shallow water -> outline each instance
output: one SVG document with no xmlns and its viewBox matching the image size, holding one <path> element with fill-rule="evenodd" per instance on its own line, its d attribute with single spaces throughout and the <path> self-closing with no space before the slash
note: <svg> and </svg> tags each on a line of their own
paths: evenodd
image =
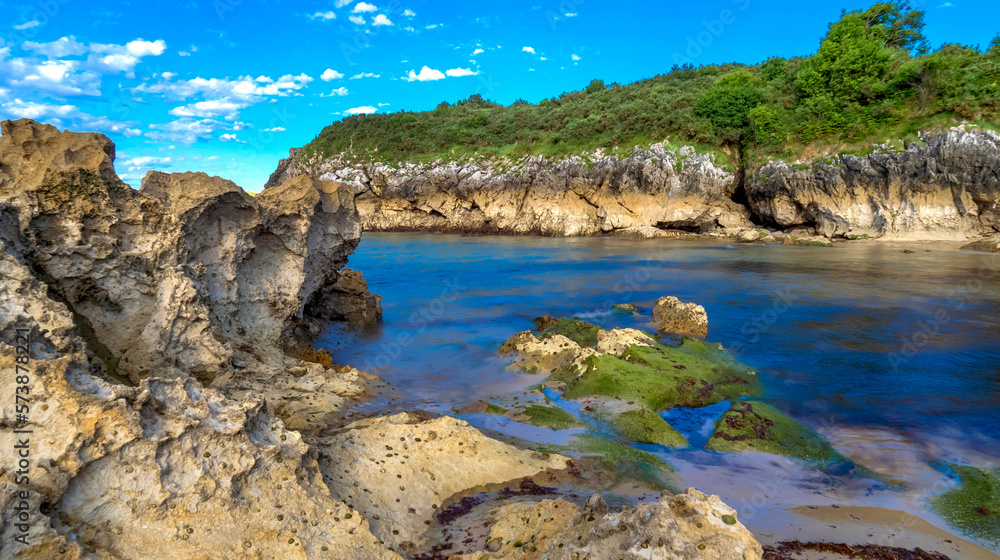
<svg viewBox="0 0 1000 560">
<path fill-rule="evenodd" d="M 694 448 L 675 450 L 643 445 L 678 467 L 677 484 L 716 493 L 749 516 L 763 506 L 838 503 L 877 505 L 918 512 L 934 521 L 924 508 L 926 497 L 949 486 L 948 479 L 930 466 L 935 459 L 998 468 L 1000 455 L 1000 256 L 946 251 L 903 252 L 901 248 L 869 243 L 837 247 L 756 246 L 696 241 L 633 241 L 605 238 L 471 237 L 405 234 L 367 234 L 348 265 L 363 271 L 372 291 L 383 296 L 384 324 L 372 331 L 350 337 L 331 330 L 317 344 L 330 350 L 338 363 L 348 363 L 387 379 L 407 406 L 443 412 L 480 399 L 492 399 L 537 382 L 541 378 L 508 372 L 494 352 L 511 334 L 532 328 L 530 320 L 540 315 L 578 316 L 603 327 L 646 328 L 653 301 L 666 294 L 705 305 L 710 319 L 709 340 L 718 341 L 761 374 L 768 402 L 824 433 L 847 457 L 909 487 L 903 492 L 871 479 L 827 474 L 789 460 L 758 454 L 725 455 Z M 721 411 L 697 411 L 670 422 L 696 443 L 707 439 L 706 428 Z M 639 304 L 642 317 L 608 312 L 612 303 Z M 533 429 L 531 440 L 566 437 L 544 429 Z M 494 429 L 498 419 L 471 417 L 469 422 Z"/>
</svg>

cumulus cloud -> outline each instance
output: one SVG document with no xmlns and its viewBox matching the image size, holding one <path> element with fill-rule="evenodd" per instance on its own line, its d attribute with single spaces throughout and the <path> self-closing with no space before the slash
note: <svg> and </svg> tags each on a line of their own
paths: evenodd
<svg viewBox="0 0 1000 560">
<path fill-rule="evenodd" d="M 574 54 L 571 57 L 573 61 L 580 61 L 581 59 L 580 55 Z"/>
<path fill-rule="evenodd" d="M 253 77 L 249 76 L 241 76 L 237 79 L 217 78 L 206 79 L 199 77 L 188 80 L 164 80 L 151 84 L 142 84 L 131 91 L 136 92 L 160 94 L 170 99 L 186 99 L 200 95 L 215 99 L 230 97 L 245 100 L 262 101 L 261 97 L 275 96 L 286 97 L 295 95 L 314 80 L 305 73 L 297 76 L 285 75 L 276 80 L 266 76 Z"/>
<path fill-rule="evenodd" d="M 317 19 L 325 21 L 336 19 L 336 14 L 332 11 L 326 11 L 324 12 L 318 11 L 311 15 L 310 14 L 310 19 L 317 20 Z"/>
<path fill-rule="evenodd" d="M 341 8 L 351 3 L 352 0 L 336 0 L 335 5 L 336 8 Z"/>
<path fill-rule="evenodd" d="M 349 90 L 345 87 L 341 87 L 334 90 L 327 94 L 320 94 L 320 97 L 326 97 L 345 96 L 349 94 Z"/>
<path fill-rule="evenodd" d="M 60 127 L 72 127 L 79 130 L 96 131 L 111 134 L 119 134 L 129 137 L 141 135 L 142 131 L 135 127 L 140 124 L 133 121 L 116 121 L 104 116 L 95 116 L 84 112 L 74 105 L 64 104 L 50 104 L 34 101 L 25 101 L 19 98 L 0 101 L 0 112 L 7 118 L 28 118 L 51 124 Z M 0 90 L 4 94 L 7 90 Z"/>
<path fill-rule="evenodd" d="M 282 132 L 286 131 L 286 128 L 282 127 L 278 126 L 280 127 L 267 128 L 262 130 L 264 132 Z"/>
<path fill-rule="evenodd" d="M 359 13 L 374 12 L 379 9 L 374 5 L 366 2 L 359 2 L 352 11 L 352 13 Z"/>
<path fill-rule="evenodd" d="M 536 52 L 534 48 L 532 47 L 526 46 L 522 48 L 522 52 L 526 52 L 531 54 L 535 54 Z"/>
<path fill-rule="evenodd" d="M 456 68 L 454 69 L 450 69 L 446 71 L 446 75 L 450 77 L 460 77 L 477 75 L 479 73 L 467 68 Z"/>
<path fill-rule="evenodd" d="M 169 114 L 180 117 L 193 117 L 212 118 L 222 116 L 229 120 L 235 120 L 239 110 L 247 107 L 249 103 L 232 101 L 228 98 L 224 98 L 219 100 L 211 100 L 198 102 L 175 108 L 169 111 Z"/>
<path fill-rule="evenodd" d="M 473 51 L 472 56 L 477 56 L 475 55 L 481 54 L 485 52 L 482 48 L 478 48 Z"/>
<path fill-rule="evenodd" d="M 323 73 L 320 77 L 322 80 L 327 82 L 343 78 L 344 74 L 328 68 Z"/>
<path fill-rule="evenodd" d="M 362 72 L 351 77 L 350 80 L 354 80 L 366 78 L 380 78 L 380 74 Z"/>
<path fill-rule="evenodd" d="M 354 115 L 375 113 L 379 110 L 375 107 L 371 106 L 362 106 L 349 109 L 343 112 L 343 114 L 348 115 Z"/>
<path fill-rule="evenodd" d="M 373 21 L 373 26 L 392 26 L 394 25 L 391 20 L 389 20 L 386 16 L 382 14 L 378 14 Z"/>
<path fill-rule="evenodd" d="M 147 41 L 140 38 L 124 45 L 108 44 L 90 44 L 90 51 L 96 56 L 91 59 L 106 69 L 125 72 L 127 77 L 131 77 L 134 68 L 144 57 L 161 55 L 166 50 L 166 44 L 163 40 Z"/>
<path fill-rule="evenodd" d="M 220 141 L 225 142 L 231 142 L 245 144 L 248 142 L 238 139 L 236 135 L 227 133 L 228 134 L 222 134 L 219 138 Z"/>
<path fill-rule="evenodd" d="M 405 17 L 415 17 L 416 13 L 409 9 L 407 9 L 401 14 Z"/>
<path fill-rule="evenodd" d="M 351 15 L 353 16 L 349 16 L 349 21 L 350 21 L 355 24 L 359 25 L 363 25 L 367 22 L 366 21 L 363 16 L 357 15 Z"/>
<path fill-rule="evenodd" d="M 419 74 L 412 70 L 409 71 L 408 76 L 404 78 L 407 82 L 420 81 L 433 81 L 445 79 L 445 74 L 435 69 L 433 69 L 427 66 L 423 66 Z"/>
<path fill-rule="evenodd" d="M 50 58 L 60 58 L 68 56 L 78 56 L 86 53 L 88 49 L 84 44 L 78 42 L 74 36 L 68 36 L 49 43 L 40 43 L 28 41 L 20 45 L 23 49 L 32 51 Z"/>
</svg>

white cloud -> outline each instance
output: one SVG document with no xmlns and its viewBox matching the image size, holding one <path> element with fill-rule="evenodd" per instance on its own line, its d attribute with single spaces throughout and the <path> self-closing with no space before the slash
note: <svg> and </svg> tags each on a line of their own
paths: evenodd
<svg viewBox="0 0 1000 560">
<path fill-rule="evenodd" d="M 258 77 L 242 76 L 234 80 L 226 78 L 220 79 L 215 78 L 207 79 L 199 77 L 188 80 L 173 81 L 167 80 L 152 84 L 142 84 L 131 91 L 136 92 L 161 94 L 170 99 L 184 100 L 200 94 L 213 99 L 231 97 L 258 102 L 262 100 L 256 98 L 270 96 L 286 97 L 295 95 L 314 80 L 305 73 L 297 76 L 285 75 L 275 80 L 267 76 Z"/>
<path fill-rule="evenodd" d="M 321 80 L 328 82 L 333 80 L 342 79 L 345 75 L 329 68 L 324 71 L 322 75 L 320 76 Z"/>
<path fill-rule="evenodd" d="M 351 77 L 350 79 L 353 80 L 367 78 L 380 78 L 380 74 L 362 72 Z"/>
<path fill-rule="evenodd" d="M 450 77 L 461 77 L 477 75 L 478 73 L 470 69 L 464 68 L 457 68 L 453 69 L 446 70 L 446 75 Z"/>
<path fill-rule="evenodd" d="M 18 25 L 13 26 L 14 29 L 21 31 L 35 27 L 41 25 L 39 21 L 34 20 Z"/>
<path fill-rule="evenodd" d="M 319 19 L 325 21 L 336 19 L 336 15 L 333 11 L 329 11 L 323 12 L 318 11 L 308 17 L 311 19 L 315 20 Z"/>
<path fill-rule="evenodd" d="M 389 106 L 391 104 L 389 103 L 378 103 L 378 105 L 381 109 L 381 107 Z"/>
<path fill-rule="evenodd" d="M 96 55 L 88 59 L 91 63 L 95 64 L 101 69 L 125 72 L 127 77 L 131 77 L 134 68 L 144 57 L 161 55 L 166 50 L 166 44 L 163 40 L 151 41 L 146 41 L 140 38 L 124 45 L 108 44 L 90 44 L 90 51 Z"/>
<path fill-rule="evenodd" d="M 409 9 L 407 9 L 401 14 L 405 17 L 415 17 L 416 13 Z"/>
<path fill-rule="evenodd" d="M 132 170 L 135 170 L 142 166 L 163 165 L 171 163 L 172 159 L 171 157 L 165 157 L 163 158 L 151 156 L 144 156 L 125 160 L 120 160 L 118 163 Z"/>
<path fill-rule="evenodd" d="M 570 18 L 579 16 L 577 15 L 579 14 L 574 12 L 572 13 L 567 13 L 566 12 L 565 17 Z"/>
<path fill-rule="evenodd" d="M 82 131 L 95 131 L 112 134 L 121 134 L 129 137 L 141 135 L 142 131 L 136 128 L 140 123 L 132 121 L 115 121 L 103 116 L 96 116 L 83 112 L 73 104 L 54 105 L 32 101 L 26 101 L 16 98 L 8 101 L 0 101 L 0 112 L 7 118 L 28 118 L 62 127 L 70 127 Z"/>
<path fill-rule="evenodd" d="M 199 140 L 213 137 L 216 131 L 230 128 L 230 124 L 212 119 L 196 119 L 188 117 L 184 117 L 167 123 L 156 123 L 149 125 L 150 131 L 145 133 L 146 137 L 154 141 L 173 142 L 189 145 Z"/>
<path fill-rule="evenodd" d="M 76 56 L 81 55 L 87 52 L 87 46 L 78 42 L 74 36 L 68 36 L 49 43 L 24 42 L 21 46 L 23 49 L 32 51 L 51 58 L 60 58 L 68 56 Z"/>
<path fill-rule="evenodd" d="M 334 90 L 327 94 L 320 94 L 320 97 L 326 97 L 345 96 L 349 94 L 349 90 L 345 87 L 341 87 Z"/>
<path fill-rule="evenodd" d="M 362 106 L 349 109 L 343 112 L 343 114 L 348 115 L 368 114 L 377 112 L 379 110 L 375 107 L 369 106 Z"/>
<path fill-rule="evenodd" d="M 168 80 L 172 79 L 177 76 L 177 73 L 173 72 L 163 72 L 161 75 L 162 78 Z"/>
<path fill-rule="evenodd" d="M 286 131 L 286 128 L 282 127 L 272 127 L 274 128 L 269 128 L 261 130 L 264 132 L 282 132 Z"/>
<path fill-rule="evenodd" d="M 543 57 L 545 56 L 541 57 L 540 58 L 541 61 L 546 61 L 548 60 L 547 57 Z"/>
<path fill-rule="evenodd" d="M 472 56 L 477 56 L 475 55 L 481 54 L 485 52 L 482 48 L 478 48 L 473 52 Z"/>
<path fill-rule="evenodd" d="M 378 14 L 373 21 L 373 26 L 392 26 L 394 25 L 391 20 L 389 20 L 386 16 L 382 14 Z"/>
<path fill-rule="evenodd" d="M 225 142 L 231 142 L 245 144 L 248 142 L 238 139 L 235 134 L 226 134 L 222 134 L 219 138 L 220 141 Z"/>
<path fill-rule="evenodd" d="M 227 97 L 220 100 L 211 100 L 198 102 L 175 108 L 169 111 L 169 114 L 179 117 L 193 117 L 212 118 L 221 116 L 229 120 L 234 120 L 240 110 L 248 106 L 248 103 L 234 102 Z"/>
<path fill-rule="evenodd" d="M 358 25 L 363 25 L 367 22 L 366 21 L 362 16 L 358 15 L 351 15 L 353 16 L 349 16 L 349 21 Z"/>
<path fill-rule="evenodd" d="M 359 13 L 374 12 L 379 9 L 374 5 L 366 2 L 359 2 L 354 8 L 351 12 L 356 14 Z"/>
<path fill-rule="evenodd" d="M 179 51 L 178 54 L 179 56 L 186 57 L 190 57 L 192 53 L 184 51 Z"/>
<path fill-rule="evenodd" d="M 412 70 L 409 71 L 408 76 L 404 78 L 407 82 L 420 81 L 433 81 L 445 79 L 445 74 L 435 69 L 433 69 L 427 66 L 423 66 L 419 74 Z"/>
<path fill-rule="evenodd" d="M 440 26 L 440 24 L 433 24 L 425 26 L 425 29 L 431 30 L 436 28 Z"/>
<path fill-rule="evenodd" d="M 580 61 L 581 59 L 580 55 L 574 54 L 571 57 L 573 61 Z"/>
<path fill-rule="evenodd" d="M 532 47 L 526 46 L 522 48 L 522 52 L 526 52 L 531 54 L 535 54 L 536 52 L 534 48 Z"/>
</svg>

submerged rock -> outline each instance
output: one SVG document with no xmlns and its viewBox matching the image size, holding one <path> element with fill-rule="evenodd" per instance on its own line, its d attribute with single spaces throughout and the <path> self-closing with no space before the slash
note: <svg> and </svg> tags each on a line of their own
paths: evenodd
<svg viewBox="0 0 1000 560">
<path fill-rule="evenodd" d="M 844 457 L 839 453 L 820 435 L 772 407 L 760 401 L 736 401 L 716 424 L 716 428 L 706 447 L 715 451 L 734 452 L 749 451 L 760 452 L 825 462 L 843 461 Z"/>
<path fill-rule="evenodd" d="M 978 240 L 961 247 L 961 250 L 994 253 L 1000 253 L 1000 236 Z"/>
<path fill-rule="evenodd" d="M 931 500 L 932 507 L 952 525 L 964 532 L 1000 546 L 1000 470 L 951 464 L 945 466 L 959 477 L 959 486 Z"/>
<path fill-rule="evenodd" d="M 520 503 L 504 506 L 491 513 L 489 542 L 499 544 L 482 552 L 451 557 L 459 560 L 504 559 L 514 560 L 597 558 L 641 558 L 661 560 L 687 560 L 695 558 L 708 558 L 722 560 L 761 560 L 763 549 L 750 532 L 736 518 L 736 511 L 722 503 L 718 496 L 708 496 L 694 489 L 688 489 L 685 493 L 662 497 L 658 500 L 619 512 L 609 512 L 606 505 L 591 497 L 584 509 L 562 499 L 550 499 L 534 503 Z"/>
<path fill-rule="evenodd" d="M 655 304 L 653 311 L 653 323 L 660 332 L 693 336 L 698 337 L 706 337 L 708 332 L 708 321 L 707 314 L 703 306 L 692 303 L 685 303 L 672 296 L 661 297 Z"/>
</svg>

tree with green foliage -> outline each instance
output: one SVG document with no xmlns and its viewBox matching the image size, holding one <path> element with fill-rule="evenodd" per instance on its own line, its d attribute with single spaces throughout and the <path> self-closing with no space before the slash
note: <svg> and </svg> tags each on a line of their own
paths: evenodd
<svg viewBox="0 0 1000 560">
<path fill-rule="evenodd" d="M 711 87 L 697 101 L 697 114 L 708 119 L 719 136 L 730 142 L 739 142 L 744 136 L 749 120 L 749 113 L 765 100 L 761 79 L 747 70 L 738 70 L 719 77 Z"/>
</svg>

